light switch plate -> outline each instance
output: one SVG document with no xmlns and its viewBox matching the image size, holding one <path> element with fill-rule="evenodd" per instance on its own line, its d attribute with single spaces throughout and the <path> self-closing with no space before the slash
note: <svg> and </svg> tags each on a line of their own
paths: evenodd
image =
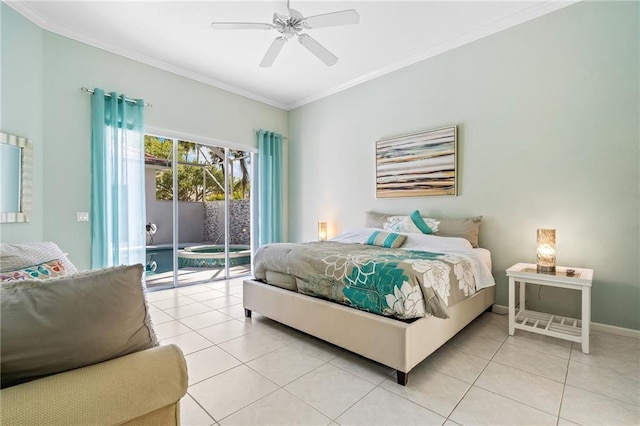
<svg viewBox="0 0 640 426">
<path fill-rule="evenodd" d="M 80 222 L 88 222 L 89 220 L 89 216 L 88 212 L 77 212 L 77 221 Z"/>
</svg>

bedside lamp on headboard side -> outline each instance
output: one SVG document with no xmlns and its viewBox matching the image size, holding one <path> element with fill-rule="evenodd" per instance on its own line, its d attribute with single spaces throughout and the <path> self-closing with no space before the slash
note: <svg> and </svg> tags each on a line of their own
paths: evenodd
<svg viewBox="0 0 640 426">
<path fill-rule="evenodd" d="M 326 241 L 327 239 L 327 223 L 325 222 L 319 222 L 318 225 L 318 240 L 321 241 Z"/>
</svg>

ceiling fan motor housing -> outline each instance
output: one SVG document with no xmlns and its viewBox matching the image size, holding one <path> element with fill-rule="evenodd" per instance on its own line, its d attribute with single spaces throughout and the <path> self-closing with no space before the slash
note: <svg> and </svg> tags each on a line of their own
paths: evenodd
<svg viewBox="0 0 640 426">
<path fill-rule="evenodd" d="M 298 33 L 304 29 L 303 22 L 304 17 L 301 13 L 293 9 L 289 9 L 290 16 L 282 15 L 274 12 L 273 19 L 273 24 L 276 29 L 281 33 L 285 35 L 289 38 Z"/>
</svg>

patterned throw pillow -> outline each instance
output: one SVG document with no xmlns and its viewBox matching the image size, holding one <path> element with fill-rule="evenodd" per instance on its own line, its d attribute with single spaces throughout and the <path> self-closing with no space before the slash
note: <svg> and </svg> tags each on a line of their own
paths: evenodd
<svg viewBox="0 0 640 426">
<path fill-rule="evenodd" d="M 371 235 L 366 242 L 367 245 L 373 245 L 382 247 L 387 248 L 398 248 L 402 246 L 406 240 L 406 236 L 395 233 L 384 232 L 380 231 L 374 231 Z"/>
<path fill-rule="evenodd" d="M 0 282 L 24 280 L 32 280 L 34 279 L 43 280 L 55 277 L 63 276 L 67 274 L 66 269 L 62 262 L 57 259 L 35 265 L 12 271 L 7 271 L 0 274 Z"/>
<path fill-rule="evenodd" d="M 432 234 L 438 231 L 438 226 L 440 222 L 438 220 L 431 218 L 425 218 L 421 216 L 419 211 L 415 210 L 410 216 L 388 216 L 383 224 L 383 229 L 392 231 L 401 232 L 415 233 Z"/>
</svg>

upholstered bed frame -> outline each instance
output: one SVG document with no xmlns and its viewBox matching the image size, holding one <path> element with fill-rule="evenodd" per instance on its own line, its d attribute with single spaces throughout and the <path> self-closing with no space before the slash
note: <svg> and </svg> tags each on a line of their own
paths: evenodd
<svg viewBox="0 0 640 426">
<path fill-rule="evenodd" d="M 408 323 L 361 311 L 332 302 L 308 296 L 250 279 L 243 282 L 243 298 L 246 317 L 251 317 L 251 312 L 255 311 L 270 318 L 397 370 L 397 380 L 400 385 L 407 385 L 409 371 L 436 350 L 484 311 L 491 307 L 495 299 L 495 286 L 481 290 L 471 297 L 455 305 L 450 308 L 451 318 L 445 319 L 430 316 Z"/>
</svg>

